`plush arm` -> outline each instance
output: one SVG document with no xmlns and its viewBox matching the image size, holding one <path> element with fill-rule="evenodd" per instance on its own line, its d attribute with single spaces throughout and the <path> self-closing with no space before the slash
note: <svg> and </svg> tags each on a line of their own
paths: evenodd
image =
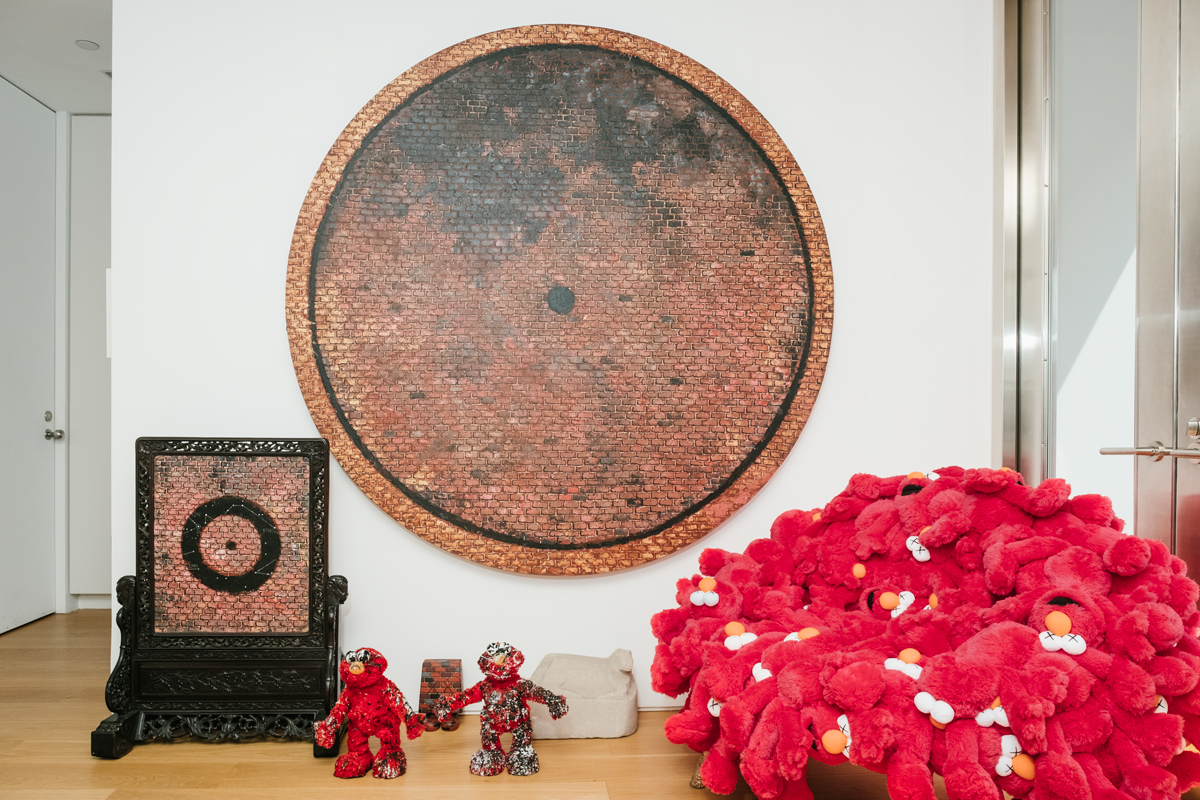
<svg viewBox="0 0 1200 800">
<path fill-rule="evenodd" d="M 414 713 L 401 691 L 390 680 L 384 679 L 386 681 L 383 692 L 385 703 L 400 719 L 404 720 L 407 738 L 411 740 L 419 737 L 424 731 L 424 721 L 425 715 L 421 713 Z"/>
<path fill-rule="evenodd" d="M 337 732 L 349 712 L 350 706 L 347 690 L 343 690 L 326 720 L 316 722 L 314 726 L 314 739 L 317 745 L 326 749 L 332 748 L 336 741 Z"/>
<path fill-rule="evenodd" d="M 483 696 L 483 682 L 481 681 L 469 689 L 455 693 L 449 696 L 440 698 L 434 705 L 434 714 L 439 722 L 446 722 L 453 713 L 466 706 L 482 700 Z"/>
<path fill-rule="evenodd" d="M 527 680 L 522 681 L 523 694 L 525 698 L 546 705 L 552 718 L 559 719 L 569 711 L 565 697 L 557 695 L 542 687 L 538 686 Z"/>
</svg>

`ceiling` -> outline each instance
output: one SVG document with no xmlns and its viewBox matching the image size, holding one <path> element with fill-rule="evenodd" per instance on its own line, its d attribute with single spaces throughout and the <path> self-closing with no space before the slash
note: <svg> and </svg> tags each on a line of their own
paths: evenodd
<svg viewBox="0 0 1200 800">
<path fill-rule="evenodd" d="M 51 109 L 76 114 L 111 114 L 111 79 L 104 71 L 112 71 L 112 0 L 0 0 L 0 75 Z M 75 40 L 88 40 L 100 45 L 100 50 L 86 51 L 76 46 Z"/>
</svg>

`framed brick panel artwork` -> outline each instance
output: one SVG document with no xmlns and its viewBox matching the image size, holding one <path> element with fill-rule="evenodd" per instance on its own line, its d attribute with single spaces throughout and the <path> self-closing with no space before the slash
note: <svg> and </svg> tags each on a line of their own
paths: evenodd
<svg viewBox="0 0 1200 800">
<path fill-rule="evenodd" d="M 140 438 L 136 444 L 136 574 L 122 578 L 117 585 L 121 650 L 105 694 L 112 715 L 93 734 L 93 754 L 120 758 L 138 741 L 191 735 L 209 739 L 241 739 L 264 736 L 312 739 L 312 721 L 326 717 L 339 692 L 338 609 L 348 593 L 345 578 L 327 574 L 328 444 L 324 439 L 278 440 Z"/>
<path fill-rule="evenodd" d="M 380 91 L 345 128 L 322 163 L 301 208 L 290 251 L 286 293 L 288 332 L 298 381 L 314 420 L 338 461 L 363 492 L 407 529 L 444 550 L 495 568 L 537 574 L 586 574 L 627 568 L 668 554 L 708 533 L 751 498 L 782 463 L 801 433 L 821 384 L 832 326 L 833 290 L 829 252 L 817 205 L 802 173 L 778 134 L 753 106 L 722 78 L 675 50 L 631 34 L 591 27 L 548 25 L 501 30 L 454 45 L 416 65 Z"/>
</svg>

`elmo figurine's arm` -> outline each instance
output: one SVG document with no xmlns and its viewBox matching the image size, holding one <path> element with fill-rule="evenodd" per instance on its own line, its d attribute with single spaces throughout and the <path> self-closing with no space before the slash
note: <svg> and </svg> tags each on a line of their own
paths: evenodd
<svg viewBox="0 0 1200 800">
<path fill-rule="evenodd" d="M 350 711 L 349 690 L 344 688 L 326 720 L 314 723 L 314 741 L 322 748 L 329 749 L 334 746 L 338 729 Z"/>
<path fill-rule="evenodd" d="M 405 723 L 407 739 L 411 740 L 419 737 L 424 731 L 423 721 L 426 716 L 422 713 L 414 713 L 402 693 L 394 683 L 385 678 L 384 682 L 383 695 L 386 705 Z"/>
<path fill-rule="evenodd" d="M 434 703 L 434 714 L 440 723 L 446 722 L 453 713 L 466 706 L 481 701 L 483 697 L 483 680 L 465 691 L 461 691 L 447 697 L 443 697 Z"/>
<path fill-rule="evenodd" d="M 552 718 L 559 719 L 569 711 L 565 697 L 553 693 L 542 687 L 536 685 L 524 678 L 520 683 L 522 697 L 546 705 Z"/>
</svg>

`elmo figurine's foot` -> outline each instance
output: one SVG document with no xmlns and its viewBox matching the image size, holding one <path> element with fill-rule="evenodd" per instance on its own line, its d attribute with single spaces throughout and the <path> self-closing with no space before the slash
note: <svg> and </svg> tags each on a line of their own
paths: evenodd
<svg viewBox="0 0 1200 800">
<path fill-rule="evenodd" d="M 450 732 L 455 730 L 459 727 L 460 721 L 458 715 L 455 714 L 450 716 L 444 721 L 440 723 L 442 731 Z"/>
<path fill-rule="evenodd" d="M 363 776 L 370 770 L 372 765 L 370 753 L 352 751 L 343 755 L 336 760 L 334 773 L 337 778 L 355 778 Z"/>
<path fill-rule="evenodd" d="M 380 753 L 373 763 L 373 777 L 384 779 L 389 779 L 401 776 L 406 773 L 406 757 L 402 751 L 398 750 L 386 753 Z"/>
<path fill-rule="evenodd" d="M 538 756 L 531 745 L 526 745 L 514 748 L 510 753 L 507 759 L 507 768 L 510 775 L 519 776 L 535 775 L 539 770 Z"/>
<path fill-rule="evenodd" d="M 430 732 L 439 729 L 441 726 L 437 719 L 431 715 L 427 715 L 423 722 L 423 727 L 426 732 Z"/>
<path fill-rule="evenodd" d="M 469 771 L 473 774 L 487 777 L 499 775 L 504 771 L 505 763 L 503 753 L 499 750 L 485 750 L 481 749 L 473 755 L 470 762 Z"/>
</svg>

